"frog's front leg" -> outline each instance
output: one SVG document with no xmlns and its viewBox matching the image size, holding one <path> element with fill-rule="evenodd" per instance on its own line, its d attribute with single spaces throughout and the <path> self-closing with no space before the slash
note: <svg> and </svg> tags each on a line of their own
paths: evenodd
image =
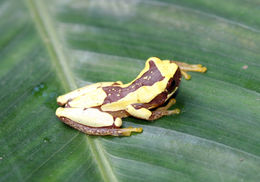
<svg viewBox="0 0 260 182">
<path fill-rule="evenodd" d="M 60 107 L 56 110 L 56 114 L 59 119 L 65 123 L 76 129 L 89 135 L 102 135 L 123 136 L 130 136 L 132 132 L 142 132 L 142 128 L 120 128 L 122 125 L 122 119 L 118 117 L 114 117 L 110 113 L 104 112 L 97 108 L 64 108 Z"/>
<path fill-rule="evenodd" d="M 150 110 L 146 108 L 135 108 L 134 104 L 130 105 L 126 107 L 126 111 L 132 116 L 133 116 L 137 118 L 148 120 L 155 120 L 161 118 L 163 116 L 167 115 L 178 114 L 180 113 L 180 109 L 168 110 L 172 105 L 176 103 L 176 101 L 173 97 L 172 100 L 171 98 L 166 106 L 164 106 L 160 107 L 153 111 Z"/>
<path fill-rule="evenodd" d="M 188 80 L 192 77 L 186 72 L 188 71 L 195 72 L 199 72 L 203 73 L 207 71 L 207 68 L 202 66 L 201 64 L 188 64 L 183 62 L 175 61 L 170 61 L 178 65 L 181 71 L 181 73 L 187 81 Z"/>
<path fill-rule="evenodd" d="M 163 116 L 167 115 L 178 114 L 180 113 L 180 109 L 177 108 L 172 110 L 168 110 L 170 107 L 176 103 L 176 101 L 173 97 L 172 99 L 170 99 L 166 106 L 163 106 L 158 108 L 154 111 L 152 113 L 152 117 L 151 115 L 150 120 L 154 120 L 158 119 Z"/>
</svg>

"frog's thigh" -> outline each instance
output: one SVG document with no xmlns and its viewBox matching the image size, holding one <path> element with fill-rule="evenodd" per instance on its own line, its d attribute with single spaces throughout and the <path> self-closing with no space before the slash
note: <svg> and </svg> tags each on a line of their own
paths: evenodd
<svg viewBox="0 0 260 182">
<path fill-rule="evenodd" d="M 64 117 L 69 119 L 80 124 L 91 127 L 110 127 L 112 126 L 119 127 L 122 125 L 122 121 L 120 117 L 119 119 L 118 117 L 114 119 L 112 115 L 106 112 L 100 111 L 99 109 L 95 108 L 63 108 L 61 107 L 56 110 L 56 114 L 59 118 Z"/>
</svg>

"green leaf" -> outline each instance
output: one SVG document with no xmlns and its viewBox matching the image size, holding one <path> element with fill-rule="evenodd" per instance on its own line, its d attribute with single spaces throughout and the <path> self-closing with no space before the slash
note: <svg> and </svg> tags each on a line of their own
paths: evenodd
<svg viewBox="0 0 260 182">
<path fill-rule="evenodd" d="M 260 27 L 259 0 L 244 1 L 206 0 L 134 0 L 130 1 L 126 0 L 73 0 L 30 0 L 26 1 L 12 0 L 1 0 L 0 5 L 0 88 L 0 181 L 136 181 L 259 181 L 260 177 L 260 58 Z M 193 80 L 182 82 L 176 106 L 182 110 L 181 115 L 164 117 L 154 122 L 149 122 L 132 118 L 124 118 L 124 127 L 131 126 L 143 127 L 145 132 L 127 137 L 99 137 L 87 136 L 65 125 L 55 117 L 56 101 L 57 96 L 84 85 L 101 81 L 131 81 L 143 68 L 145 60 L 153 55 L 164 59 L 173 59 L 191 63 L 198 63 L 208 66 L 207 74 L 191 73 Z"/>
</svg>

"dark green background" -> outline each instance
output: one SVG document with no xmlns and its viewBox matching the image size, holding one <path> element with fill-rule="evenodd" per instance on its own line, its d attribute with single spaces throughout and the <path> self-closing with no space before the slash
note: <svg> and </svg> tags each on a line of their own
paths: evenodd
<svg viewBox="0 0 260 182">
<path fill-rule="evenodd" d="M 260 0 L 187 0 L 181 1 L 171 0 L 73 0 L 0 0 L 0 170 L 0 181 L 138 181 L 248 181 L 258 181 L 260 177 L 260 32 Z M 176 104 L 182 111 L 181 115 L 164 117 L 152 123 L 132 118 L 125 119 L 124 126 L 144 127 L 144 133 L 122 138 L 110 137 L 89 137 L 61 123 L 55 116 L 57 96 L 86 84 L 102 81 L 131 81 L 143 68 L 145 60 L 151 56 L 184 61 L 190 63 L 198 63 L 208 66 L 207 74 L 191 73 L 192 81 L 183 80 Z"/>
</svg>

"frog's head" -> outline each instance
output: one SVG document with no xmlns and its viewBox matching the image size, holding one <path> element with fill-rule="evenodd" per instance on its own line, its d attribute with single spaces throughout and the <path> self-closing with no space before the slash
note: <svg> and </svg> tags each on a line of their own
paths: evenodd
<svg viewBox="0 0 260 182">
<path fill-rule="evenodd" d="M 179 86 L 181 79 L 181 73 L 180 69 L 177 64 L 174 63 L 169 60 L 162 60 L 156 57 L 152 57 L 148 59 L 146 63 L 146 70 L 148 70 L 147 72 L 142 75 L 142 77 L 146 76 L 150 76 L 152 79 L 149 80 L 149 83 L 153 83 L 167 80 L 167 85 L 165 89 L 167 95 L 173 95 L 177 90 Z"/>
<path fill-rule="evenodd" d="M 181 72 L 179 68 L 179 66 L 175 72 L 174 72 L 173 76 L 169 79 L 166 87 L 166 91 L 168 92 L 168 95 L 173 95 L 174 98 L 177 94 L 178 89 L 181 81 Z"/>
</svg>

